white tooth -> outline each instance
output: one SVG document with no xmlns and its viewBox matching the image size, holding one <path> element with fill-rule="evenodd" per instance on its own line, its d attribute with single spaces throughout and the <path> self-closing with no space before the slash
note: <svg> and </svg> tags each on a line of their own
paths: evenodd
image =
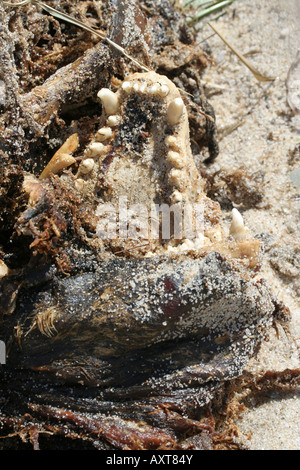
<svg viewBox="0 0 300 470">
<path fill-rule="evenodd" d="M 147 88 L 146 84 L 144 82 L 142 85 L 141 83 L 140 90 L 141 93 L 145 93 Z"/>
<path fill-rule="evenodd" d="M 175 203 L 181 202 L 183 199 L 182 193 L 177 190 L 176 190 L 172 193 L 171 198 L 172 202 Z"/>
<path fill-rule="evenodd" d="M 159 94 L 160 86 L 159 84 L 155 84 L 153 85 L 152 85 L 150 89 L 150 93 L 154 95 L 158 95 Z"/>
<path fill-rule="evenodd" d="M 170 147 L 176 147 L 177 141 L 175 136 L 171 135 L 170 135 L 168 136 L 167 136 L 165 140 L 165 144 Z"/>
<path fill-rule="evenodd" d="M 167 112 L 167 116 L 168 122 L 172 125 L 174 125 L 178 123 L 182 115 L 184 108 L 184 104 L 182 99 L 180 98 L 176 98 L 172 101 L 171 101 L 168 107 Z"/>
<path fill-rule="evenodd" d="M 107 125 L 112 126 L 110 127 L 114 127 L 120 124 L 121 122 L 121 116 L 117 115 L 112 115 L 108 117 L 107 121 Z"/>
<path fill-rule="evenodd" d="M 172 185 L 180 187 L 182 184 L 182 173 L 180 170 L 173 168 L 172 168 L 169 174 L 169 178 Z"/>
<path fill-rule="evenodd" d="M 138 83 L 134 83 L 133 88 L 136 93 L 140 91 L 140 84 Z"/>
<path fill-rule="evenodd" d="M 77 190 L 81 191 L 83 189 L 84 185 L 84 180 L 82 178 L 78 178 L 75 182 L 75 186 Z"/>
<path fill-rule="evenodd" d="M 119 107 L 119 101 L 118 97 L 115 93 L 110 90 L 106 88 L 102 88 L 98 93 L 97 95 L 100 99 L 102 103 L 106 113 L 109 115 L 111 115 L 115 114 Z"/>
<path fill-rule="evenodd" d="M 104 127 L 100 129 L 99 129 L 97 133 L 96 134 L 96 139 L 101 142 L 106 140 L 112 137 L 113 133 L 112 129 L 109 127 Z"/>
<path fill-rule="evenodd" d="M 167 158 L 168 160 L 174 167 L 179 168 L 179 169 L 184 167 L 184 160 L 181 155 L 177 152 L 173 151 L 169 151 L 167 154 Z"/>
<path fill-rule="evenodd" d="M 232 219 L 230 229 L 230 235 L 232 235 L 236 240 L 240 241 L 245 239 L 248 238 L 249 234 L 249 230 L 244 226 L 243 218 L 239 211 L 235 208 L 233 208 L 232 211 Z"/>
<path fill-rule="evenodd" d="M 86 174 L 88 174 L 93 168 L 95 163 L 93 159 L 89 158 L 87 159 L 82 161 L 81 166 L 80 164 L 80 169 L 81 173 Z"/>
<path fill-rule="evenodd" d="M 127 81 L 124 81 L 122 85 L 122 89 L 126 92 L 128 93 L 132 90 L 132 86 L 131 82 Z"/>
<path fill-rule="evenodd" d="M 87 154 L 91 157 L 96 157 L 97 155 L 101 155 L 106 152 L 106 146 L 99 142 L 94 142 L 90 144 L 87 149 Z"/>
<path fill-rule="evenodd" d="M 168 95 L 169 91 L 169 87 L 166 85 L 164 84 L 160 86 L 158 94 L 162 97 L 166 97 Z"/>
</svg>

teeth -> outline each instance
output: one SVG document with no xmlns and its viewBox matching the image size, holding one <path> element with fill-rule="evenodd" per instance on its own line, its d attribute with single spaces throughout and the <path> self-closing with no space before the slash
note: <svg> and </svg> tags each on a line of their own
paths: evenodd
<svg viewBox="0 0 300 470">
<path fill-rule="evenodd" d="M 87 174 L 92 171 L 93 168 L 95 163 L 93 159 L 92 158 L 88 158 L 88 159 L 82 161 L 80 168 L 81 173 L 83 174 Z"/>
<path fill-rule="evenodd" d="M 170 135 L 168 136 L 167 136 L 165 140 L 165 144 L 169 147 L 176 148 L 178 144 L 177 145 L 177 140 L 175 136 L 171 135 Z"/>
<path fill-rule="evenodd" d="M 158 94 L 162 97 L 166 97 L 169 93 L 169 88 L 168 86 L 163 84 L 163 85 L 160 86 Z"/>
<path fill-rule="evenodd" d="M 160 86 L 159 84 L 155 84 L 153 85 L 152 85 L 150 89 L 150 93 L 153 95 L 159 95 L 160 90 Z"/>
<path fill-rule="evenodd" d="M 232 220 L 230 228 L 230 235 L 232 235 L 235 239 L 236 240 L 240 241 L 245 239 L 249 237 L 249 231 L 244 225 L 243 219 L 242 216 L 239 211 L 235 208 L 233 208 L 232 211 Z"/>
<path fill-rule="evenodd" d="M 147 89 L 146 83 L 145 85 L 144 83 L 140 85 L 140 93 L 145 93 Z"/>
<path fill-rule="evenodd" d="M 101 142 L 106 140 L 112 137 L 113 133 L 112 129 L 109 127 L 104 127 L 100 129 L 99 129 L 96 135 L 96 139 Z"/>
<path fill-rule="evenodd" d="M 132 89 L 132 84 L 128 81 L 124 81 L 122 85 L 122 89 L 126 92 L 129 93 Z"/>
<path fill-rule="evenodd" d="M 184 109 L 184 104 L 182 99 L 181 98 L 177 98 L 170 102 L 170 103 L 167 110 L 167 116 L 168 122 L 172 125 L 174 125 L 178 123 L 180 119 Z"/>
<path fill-rule="evenodd" d="M 136 93 L 140 91 L 140 84 L 139 83 L 134 83 L 133 88 L 133 89 Z"/>
<path fill-rule="evenodd" d="M 170 170 L 169 177 L 171 184 L 178 187 L 179 189 L 182 185 L 183 181 L 183 176 L 181 171 L 177 169 L 174 168 Z"/>
<path fill-rule="evenodd" d="M 167 154 L 167 158 L 170 163 L 171 164 L 175 167 L 179 169 L 183 168 L 185 164 L 185 163 L 181 155 L 177 152 L 173 151 L 169 151 Z"/>
<path fill-rule="evenodd" d="M 101 155 L 106 152 L 106 148 L 102 143 L 98 142 L 94 142 L 90 144 L 87 150 L 88 155 L 91 157 L 96 157 L 97 155 Z"/>
<path fill-rule="evenodd" d="M 115 114 L 119 107 L 119 100 L 117 95 L 110 90 L 106 88 L 102 88 L 98 93 L 97 95 L 100 99 L 102 103 L 106 113 L 109 115 L 111 115 Z"/>
<path fill-rule="evenodd" d="M 82 178 L 78 178 L 75 182 L 75 186 L 78 191 L 82 191 L 82 190 L 84 186 L 84 180 Z"/>
<path fill-rule="evenodd" d="M 182 193 L 177 190 L 176 190 L 172 193 L 171 198 L 171 200 L 174 204 L 180 202 L 182 202 L 183 198 L 183 197 Z"/>
<path fill-rule="evenodd" d="M 112 115 L 108 117 L 107 121 L 107 125 L 114 127 L 120 124 L 122 120 L 121 116 L 117 115 Z"/>
<path fill-rule="evenodd" d="M 57 153 L 52 158 L 43 171 L 40 176 L 40 179 L 48 178 L 52 172 L 52 174 L 56 174 L 61 170 L 67 168 L 71 165 L 75 163 L 76 163 L 76 159 L 72 156 L 68 154 L 64 153 L 61 154 Z"/>
</svg>

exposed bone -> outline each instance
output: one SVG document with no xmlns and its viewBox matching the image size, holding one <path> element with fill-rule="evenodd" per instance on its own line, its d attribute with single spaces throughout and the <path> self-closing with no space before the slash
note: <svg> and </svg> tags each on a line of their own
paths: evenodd
<svg viewBox="0 0 300 470">
<path fill-rule="evenodd" d="M 171 235 L 170 242 L 162 246 L 159 238 L 149 246 L 149 251 L 165 252 L 170 244 L 174 253 L 180 253 L 182 249 L 192 250 L 197 256 L 204 252 L 218 251 L 230 258 L 239 259 L 251 266 L 255 266 L 258 260 L 259 242 L 252 238 L 243 224 L 240 213 L 233 211 L 233 221 L 230 233 L 231 238 L 227 238 L 221 223 L 221 211 L 219 205 L 206 197 L 204 190 L 204 183 L 196 167 L 190 147 L 188 116 L 180 92 L 168 78 L 152 72 L 130 74 L 115 94 L 101 91 L 104 97 L 113 96 L 113 101 L 118 104 L 118 114 L 112 114 L 106 118 L 106 127 L 101 128 L 95 136 L 95 140 L 117 137 L 116 146 L 113 138 L 110 142 L 108 159 L 83 160 L 78 175 L 87 174 L 93 169 L 93 174 L 84 181 L 84 191 L 89 194 L 95 186 L 98 172 L 105 177 L 107 191 L 103 194 L 101 202 L 117 205 L 121 196 L 130 195 L 130 204 L 142 204 L 148 211 L 153 203 L 160 203 L 197 205 L 202 204 L 205 214 L 203 233 L 197 235 L 199 227 L 198 219 L 200 215 L 195 212 L 191 215 L 191 226 L 188 233 L 182 234 L 183 244 L 174 241 Z M 131 124 L 128 120 L 127 112 L 134 114 L 136 105 L 141 118 L 140 127 L 149 126 L 141 145 L 136 140 L 138 128 L 131 128 Z M 118 249 L 133 249 L 132 242 L 123 237 L 121 241 L 116 235 Z M 89 149 L 98 148 L 102 153 L 109 148 L 96 141 L 90 144 Z M 139 100 L 134 102 L 128 101 L 128 95 L 134 92 L 139 94 Z M 137 237 L 140 241 L 148 242 L 147 234 L 140 231 Z M 168 135 L 170 124 L 176 126 L 172 134 Z M 169 91 L 163 98 L 161 90 Z M 155 157 L 155 166 L 150 164 Z M 139 251 L 139 246 L 135 246 L 135 252 Z M 142 95 L 143 88 L 148 92 Z M 158 95 L 160 100 L 152 99 Z M 122 122 L 127 125 L 118 127 Z M 109 126 L 115 127 L 114 133 Z M 156 145 L 162 141 L 164 145 Z M 142 242 L 140 246 L 148 246 Z M 92 155 L 87 152 L 87 157 Z"/>
<path fill-rule="evenodd" d="M 32 123 L 36 128 L 37 132 L 42 133 L 43 129 L 47 126 L 55 116 L 62 104 L 72 101 L 79 101 L 85 99 L 87 90 L 96 90 L 96 87 L 105 82 L 107 64 L 109 64 L 109 48 L 104 44 L 99 42 L 96 46 L 87 50 L 80 59 L 60 69 L 45 81 L 43 85 L 37 86 L 30 92 L 22 96 L 22 104 L 25 113 L 32 117 Z M 93 73 L 90 72 L 92 67 Z"/>
<path fill-rule="evenodd" d="M 172 101 L 171 101 L 168 107 L 167 112 L 167 118 L 170 124 L 174 125 L 178 123 L 182 115 L 184 108 L 184 104 L 182 99 L 180 98 L 176 98 Z"/>
<path fill-rule="evenodd" d="M 114 115 L 117 111 L 119 108 L 119 101 L 118 97 L 115 93 L 110 90 L 106 88 L 102 88 L 98 93 L 97 95 L 100 99 L 107 115 Z"/>
</svg>

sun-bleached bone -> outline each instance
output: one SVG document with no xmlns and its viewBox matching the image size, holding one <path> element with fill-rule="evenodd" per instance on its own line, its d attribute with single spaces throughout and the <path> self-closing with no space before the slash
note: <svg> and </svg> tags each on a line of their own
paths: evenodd
<svg viewBox="0 0 300 470">
<path fill-rule="evenodd" d="M 106 151 L 106 146 L 100 142 L 92 142 L 88 147 L 86 151 L 87 155 L 90 157 L 95 157 L 104 154 Z M 96 137 L 97 139 L 97 134 Z"/>
<path fill-rule="evenodd" d="M 232 226 L 228 237 L 228 229 L 222 225 L 222 214 L 219 204 L 207 197 L 204 190 L 205 185 L 196 166 L 192 153 L 190 143 L 188 113 L 179 89 L 166 77 L 153 72 L 129 74 L 115 93 L 102 90 L 98 94 L 105 102 L 102 124 L 88 148 L 83 158 L 90 157 L 90 150 L 98 145 L 101 150 L 98 157 L 87 163 L 83 160 L 78 172 L 83 195 L 90 195 L 97 192 L 99 181 L 102 187 L 100 205 L 106 204 L 116 209 L 119 218 L 119 200 L 126 198 L 129 207 L 139 205 L 148 211 L 142 218 L 148 222 L 153 219 L 150 214 L 153 205 L 181 206 L 188 205 L 201 207 L 203 212 L 203 223 L 199 229 L 198 215 L 191 215 L 191 230 L 175 238 L 175 228 L 168 239 L 153 238 L 152 235 L 161 233 L 159 227 L 148 233 L 143 227 L 136 235 L 136 240 L 121 236 L 118 231 L 122 225 L 118 221 L 115 237 L 109 242 L 116 252 L 132 251 L 136 254 L 141 252 L 146 257 L 148 253 L 163 254 L 189 253 L 193 251 L 193 256 L 201 256 L 202 252 L 216 251 L 231 259 L 238 259 L 250 266 L 255 266 L 258 260 L 259 242 L 252 237 L 241 221 L 241 217 L 234 211 Z M 161 224 L 161 218 L 157 217 L 156 223 Z M 134 219 L 134 225 L 138 226 L 138 219 Z M 95 217 L 100 217 L 98 211 Z M 100 142 L 105 141 L 105 146 Z"/>
</svg>

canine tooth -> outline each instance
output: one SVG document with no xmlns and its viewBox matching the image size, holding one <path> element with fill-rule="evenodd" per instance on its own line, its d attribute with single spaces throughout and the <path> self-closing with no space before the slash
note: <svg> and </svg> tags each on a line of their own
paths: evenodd
<svg viewBox="0 0 300 470">
<path fill-rule="evenodd" d="M 113 115 L 109 116 L 107 120 L 107 124 L 112 127 L 114 127 L 120 124 L 122 119 L 121 116 L 117 115 Z"/>
<path fill-rule="evenodd" d="M 167 154 L 167 158 L 170 163 L 175 167 L 179 169 L 184 167 L 184 161 L 181 155 L 177 152 L 173 151 L 169 151 Z"/>
<path fill-rule="evenodd" d="M 43 171 L 40 176 L 40 179 L 48 178 L 51 174 L 57 174 L 59 171 L 64 169 L 75 163 L 76 163 L 76 159 L 72 156 L 68 154 L 64 153 L 56 153 L 52 158 Z"/>
<path fill-rule="evenodd" d="M 86 174 L 87 174 L 92 171 L 93 168 L 95 163 L 93 159 L 92 158 L 88 158 L 88 159 L 82 161 L 80 168 L 81 173 Z"/>
<path fill-rule="evenodd" d="M 106 113 L 109 115 L 111 115 L 115 114 L 119 107 L 119 101 L 118 97 L 115 93 L 110 90 L 106 88 L 102 88 L 98 93 L 97 95 L 100 99 L 102 103 Z"/>
<path fill-rule="evenodd" d="M 106 148 L 102 143 L 98 142 L 92 142 L 87 149 L 87 154 L 91 157 L 96 157 L 97 155 L 101 155 L 106 152 Z"/>
<path fill-rule="evenodd" d="M 99 129 L 96 135 L 96 139 L 101 142 L 106 140 L 112 137 L 113 133 L 112 129 L 109 127 L 104 127 L 100 129 Z"/>
<path fill-rule="evenodd" d="M 170 124 L 174 125 L 178 123 L 180 119 L 184 109 L 184 104 L 182 99 L 180 98 L 176 98 L 172 101 L 171 101 L 168 107 L 167 112 L 167 118 Z"/>
<path fill-rule="evenodd" d="M 243 218 L 239 211 L 235 208 L 233 208 L 232 211 L 232 219 L 230 229 L 230 233 L 234 238 L 236 240 L 240 241 L 245 239 L 248 238 L 249 234 L 249 230 L 244 226 Z"/>
<path fill-rule="evenodd" d="M 166 85 L 164 84 L 160 86 L 158 94 L 162 97 L 166 97 L 169 93 L 169 87 Z"/>
<path fill-rule="evenodd" d="M 128 93 L 132 90 L 132 86 L 131 82 L 127 81 L 124 81 L 122 85 L 122 89 L 126 92 Z"/>
</svg>

